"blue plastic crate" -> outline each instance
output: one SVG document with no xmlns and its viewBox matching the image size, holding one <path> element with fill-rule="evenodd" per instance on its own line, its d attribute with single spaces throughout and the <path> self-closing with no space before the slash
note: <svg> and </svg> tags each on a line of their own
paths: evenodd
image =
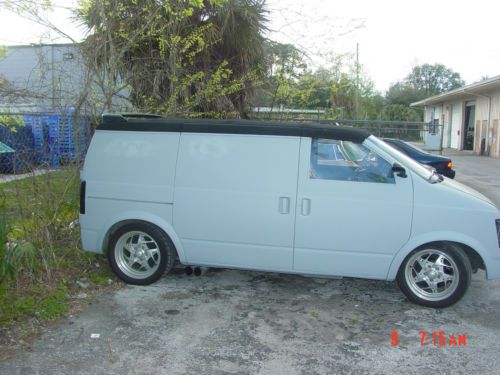
<svg viewBox="0 0 500 375">
<path fill-rule="evenodd" d="M 45 163 L 54 166 L 58 166 L 61 159 L 83 159 L 86 152 L 90 133 L 89 130 L 89 120 L 81 117 L 75 118 L 73 116 L 74 110 L 70 110 L 60 113 L 53 113 L 41 112 L 24 115 L 25 124 L 31 127 L 33 138 L 33 143 L 32 147 L 36 150 L 36 159 L 39 164 Z"/>
</svg>

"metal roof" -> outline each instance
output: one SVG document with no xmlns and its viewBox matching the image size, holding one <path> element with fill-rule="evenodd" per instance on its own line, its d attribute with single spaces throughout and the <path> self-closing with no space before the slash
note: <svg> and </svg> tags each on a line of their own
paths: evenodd
<svg viewBox="0 0 500 375">
<path fill-rule="evenodd" d="M 480 94 L 491 90 L 500 88 L 500 75 L 485 80 L 461 87 L 457 89 L 452 90 L 448 92 L 433 96 L 427 98 L 417 102 L 412 103 L 411 106 L 414 107 L 430 105 L 452 100 L 456 99 L 474 97 Z"/>
</svg>

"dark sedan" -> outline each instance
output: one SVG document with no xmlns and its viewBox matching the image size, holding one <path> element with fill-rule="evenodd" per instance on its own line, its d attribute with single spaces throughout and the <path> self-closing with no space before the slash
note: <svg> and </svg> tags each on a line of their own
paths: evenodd
<svg viewBox="0 0 500 375">
<path fill-rule="evenodd" d="M 384 138 L 384 141 L 405 154 L 422 164 L 435 168 L 438 173 L 453 179 L 455 176 L 455 171 L 452 169 L 453 165 L 451 159 L 438 155 L 431 154 L 408 142 L 403 141 L 398 139 Z"/>
</svg>

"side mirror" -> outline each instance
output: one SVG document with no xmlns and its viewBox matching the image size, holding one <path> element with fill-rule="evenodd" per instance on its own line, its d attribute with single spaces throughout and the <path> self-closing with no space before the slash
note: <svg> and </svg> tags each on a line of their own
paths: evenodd
<svg viewBox="0 0 500 375">
<path fill-rule="evenodd" d="M 398 176 L 404 178 L 408 177 L 407 176 L 406 171 L 404 167 L 397 163 L 394 163 L 392 167 L 392 171 Z"/>
</svg>

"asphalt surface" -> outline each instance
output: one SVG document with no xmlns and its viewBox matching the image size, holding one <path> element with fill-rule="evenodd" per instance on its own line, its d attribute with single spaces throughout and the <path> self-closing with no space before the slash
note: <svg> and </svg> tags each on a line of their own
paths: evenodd
<svg viewBox="0 0 500 375">
<path fill-rule="evenodd" d="M 450 308 L 438 310 L 413 305 L 406 300 L 394 283 L 356 279 L 322 279 L 280 274 L 231 270 L 210 270 L 202 277 L 187 276 L 179 269 L 149 287 L 126 286 L 117 292 L 101 296 L 77 316 L 70 317 L 45 333 L 28 352 L 19 352 L 9 360 L 0 363 L 0 374 L 307 374 L 391 374 L 395 373 L 416 374 L 479 374 L 500 373 L 499 339 L 500 335 L 500 281 L 485 281 L 483 272 L 474 275 L 469 291 L 462 300 Z M 463 154 L 452 154 L 458 179 L 480 190 L 496 202 L 500 203 L 500 161 Z M 443 331 L 444 343 L 439 337 L 434 343 L 433 332 Z M 425 331 L 428 337 L 422 345 L 420 331 Z"/>
<path fill-rule="evenodd" d="M 457 173 L 455 179 L 467 185 L 472 187 L 485 195 L 489 198 L 500 208 L 500 159 L 474 155 L 470 152 L 466 152 L 447 149 L 442 154 L 451 158 Z"/>
</svg>

